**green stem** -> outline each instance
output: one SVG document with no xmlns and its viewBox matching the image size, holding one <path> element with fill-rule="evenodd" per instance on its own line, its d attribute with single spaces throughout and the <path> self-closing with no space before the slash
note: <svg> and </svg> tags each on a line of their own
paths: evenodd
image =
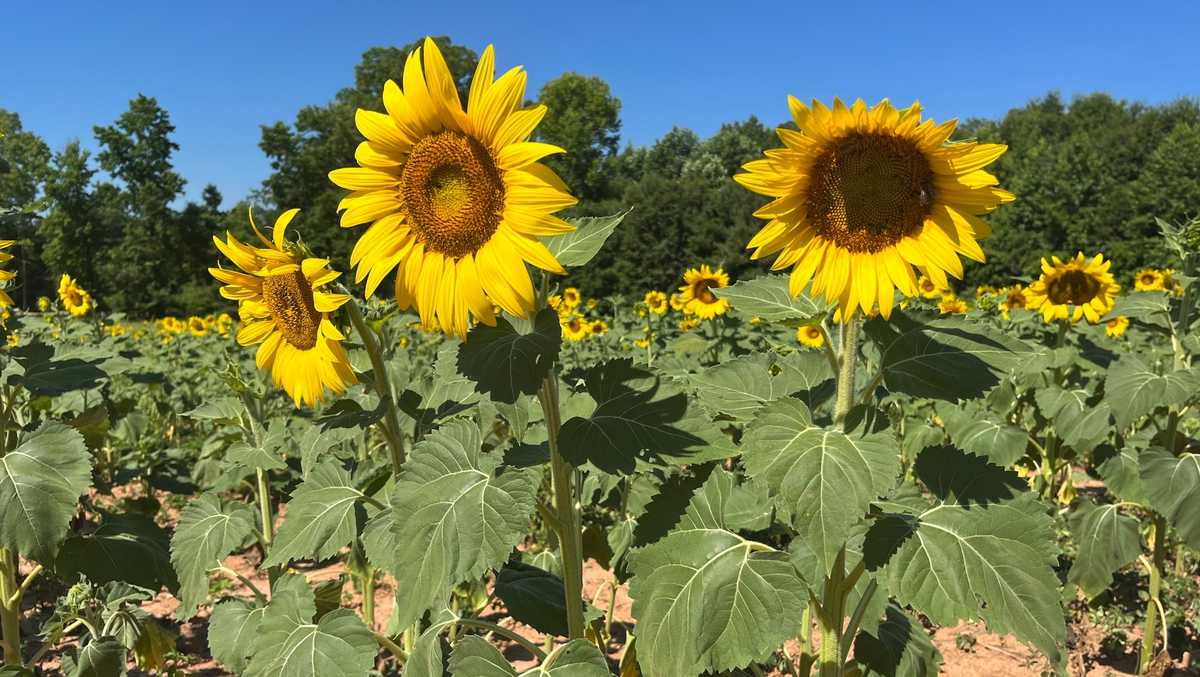
<svg viewBox="0 0 1200 677">
<path fill-rule="evenodd" d="M 559 541 L 565 590 L 569 635 L 570 639 L 582 638 L 584 634 L 584 621 L 582 599 L 582 546 L 578 513 L 574 504 L 572 484 L 573 469 L 559 451 L 558 438 L 561 423 L 557 389 L 557 378 L 552 368 L 544 379 L 538 394 L 542 407 L 548 431 L 548 444 L 551 454 L 551 467 L 556 516 L 559 528 Z"/>
<path fill-rule="evenodd" d="M 841 641 L 844 597 L 845 551 L 844 546 L 838 553 L 832 570 L 825 582 L 821 613 L 819 617 L 821 636 L 821 644 L 819 648 L 819 677 L 842 677 L 842 668 Z"/>
<path fill-rule="evenodd" d="M 363 616 L 368 628 L 374 630 L 375 626 L 375 592 L 376 588 L 375 571 L 373 567 L 368 566 L 366 571 L 361 580 L 361 591 L 363 598 Z"/>
<path fill-rule="evenodd" d="M 388 637 L 380 633 L 371 631 L 377 643 L 383 648 L 390 652 L 402 663 L 406 662 L 408 658 L 408 653 Z"/>
<path fill-rule="evenodd" d="M 3 651 L 5 665 L 18 666 L 23 665 L 21 653 L 20 622 L 21 601 L 16 581 L 17 559 L 15 552 L 0 547 L 0 632 L 3 636 L 0 641 Z"/>
<path fill-rule="evenodd" d="M 1153 561 L 1149 569 L 1149 598 L 1146 605 L 1141 654 L 1139 662 L 1139 674 L 1146 673 L 1155 655 L 1156 628 L 1161 604 L 1160 593 L 1166 553 L 1166 522 L 1163 516 L 1156 514 L 1154 518 L 1153 549 Z M 1163 651 L 1168 650 L 1164 642 Z"/>
<path fill-rule="evenodd" d="M 547 654 L 531 642 L 517 633 L 494 623 L 480 619 L 470 618 L 462 618 L 455 621 L 458 624 L 471 626 L 483 629 L 502 636 L 515 642 L 527 650 L 540 661 L 544 661 Z"/>
<path fill-rule="evenodd" d="M 370 357 L 375 388 L 379 396 L 385 403 L 385 416 L 379 427 L 387 442 L 393 469 L 393 475 L 398 475 L 406 457 L 396 405 L 396 399 L 392 389 L 381 346 L 374 331 L 368 326 L 356 301 L 352 301 L 344 306 L 348 311 L 352 323 Z"/>
<path fill-rule="evenodd" d="M 269 555 L 274 538 L 274 515 L 271 505 L 271 497 L 269 491 L 269 480 L 268 471 L 262 468 L 256 468 L 257 488 L 257 499 L 262 527 L 262 534 L 264 557 Z M 275 582 L 281 573 L 279 565 L 268 568 L 269 587 L 273 588 Z"/>
<path fill-rule="evenodd" d="M 841 356 L 837 382 L 837 391 L 835 415 L 835 421 L 841 423 L 854 404 L 855 379 L 857 362 L 859 318 L 855 316 L 849 319 L 843 327 L 841 345 Z"/>
<path fill-rule="evenodd" d="M 833 374 L 838 374 L 840 369 L 838 359 L 834 351 L 832 340 L 823 323 L 817 325 L 822 334 L 823 340 L 822 347 L 825 355 L 830 365 Z"/>
</svg>

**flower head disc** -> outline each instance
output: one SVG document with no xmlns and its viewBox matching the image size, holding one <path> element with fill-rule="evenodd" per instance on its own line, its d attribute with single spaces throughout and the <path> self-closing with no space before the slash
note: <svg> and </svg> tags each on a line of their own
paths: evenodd
<svg viewBox="0 0 1200 677">
<path fill-rule="evenodd" d="M 566 272 L 538 237 L 569 233 L 574 227 L 553 214 L 577 203 L 559 177 L 539 161 L 550 154 L 565 152 L 560 147 L 528 140 L 547 110 L 542 106 L 523 108 L 527 76 L 519 66 L 495 79 L 493 48 L 489 46 L 480 58 L 464 109 L 447 65 L 437 45 L 429 38 L 407 58 L 401 86 L 390 80 L 384 86 L 383 101 L 387 114 L 358 109 L 356 116 L 357 129 L 366 137 L 355 154 L 359 166 L 334 170 L 329 176 L 334 183 L 352 192 L 339 203 L 343 228 L 370 223 L 350 255 L 357 282 L 365 282 L 368 296 L 394 271 L 395 293 L 401 308 L 416 307 L 424 327 L 464 337 L 472 319 L 494 325 L 495 307 L 524 318 L 534 310 L 534 293 L 526 263 L 559 275 Z"/>
<path fill-rule="evenodd" d="M 342 343 L 345 337 L 328 316 L 349 300 L 348 296 L 325 291 L 324 287 L 341 275 L 329 268 L 327 260 L 303 257 L 290 248 L 285 237 L 287 226 L 299 211 L 294 209 L 281 214 L 274 227 L 272 239 L 268 239 L 250 222 L 263 247 L 250 246 L 227 233 L 225 241 L 214 236 L 216 247 L 241 270 L 209 268 L 210 274 L 225 285 L 220 289 L 223 297 L 238 301 L 242 324 L 237 333 L 238 343 L 244 346 L 257 345 L 256 363 L 259 368 L 271 372 L 274 383 L 286 391 L 297 406 L 314 405 L 326 398 L 328 390 L 339 395 L 357 381 Z M 218 329 L 229 324 L 217 321 Z"/>
<path fill-rule="evenodd" d="M 1111 311 L 1115 303 L 1116 295 L 1120 288 L 1109 271 L 1112 261 L 1105 261 L 1101 253 L 1088 260 L 1080 251 L 1074 258 L 1064 261 L 1055 256 L 1052 263 L 1042 258 L 1042 273 L 1039 279 L 1030 284 L 1025 291 L 1027 308 L 1040 310 L 1046 323 L 1065 319 L 1075 323 L 1085 317 L 1091 325 L 1099 323 L 1101 317 Z"/>
<path fill-rule="evenodd" d="M 766 158 L 749 162 L 735 179 L 749 190 L 775 199 L 754 214 L 769 221 L 749 243 L 753 259 L 778 254 L 773 270 L 792 269 L 789 289 L 796 296 L 812 282 L 811 292 L 839 306 L 836 316 L 845 322 L 859 309 L 889 318 L 896 290 L 909 297 L 950 288 L 946 276 L 963 277 L 961 255 L 981 262 L 985 258 L 977 241 L 990 233 L 990 228 L 978 217 L 1015 198 L 1012 194 L 997 187 L 997 179 L 982 169 L 1006 151 L 1002 144 L 946 143 L 957 122 L 922 121 L 918 104 L 899 111 L 886 100 L 869 109 L 861 99 L 848 107 L 835 98 L 832 110 L 815 100 L 810 108 L 793 97 L 788 100 L 798 131 L 782 128 L 777 131 L 786 147 L 765 151 Z M 915 268 L 930 280 L 919 287 Z"/>
</svg>

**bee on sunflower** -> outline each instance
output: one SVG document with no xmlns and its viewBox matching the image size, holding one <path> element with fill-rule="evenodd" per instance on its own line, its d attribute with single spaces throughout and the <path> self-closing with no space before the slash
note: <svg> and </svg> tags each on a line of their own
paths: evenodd
<svg viewBox="0 0 1200 677">
<path fill-rule="evenodd" d="M 686 314 L 693 314 L 702 319 L 710 319 L 726 314 L 731 306 L 727 300 L 718 298 L 711 290 L 729 286 L 730 282 L 728 274 L 720 267 L 713 269 L 705 264 L 695 268 L 688 269 L 684 274 L 684 284 L 679 289 L 680 300 L 684 307 Z"/>
<path fill-rule="evenodd" d="M 895 289 L 910 297 L 919 294 L 914 267 L 932 280 L 937 289 L 948 289 L 947 275 L 963 278 L 961 256 L 982 262 L 985 256 L 977 241 L 990 235 L 990 227 L 979 217 L 1016 198 L 998 186 L 997 178 L 982 169 L 1006 152 L 1005 145 L 970 142 L 947 143 L 957 123 L 922 120 L 919 104 L 898 110 L 885 100 L 870 108 L 860 99 L 848 107 L 836 98 L 832 110 L 817 100 L 809 107 L 789 96 L 789 106 L 798 131 L 780 127 L 778 134 L 786 147 L 764 151 L 766 157 L 746 164 L 735 180 L 752 191 L 774 199 L 754 214 L 768 222 L 747 244 L 756 259 L 779 253 L 772 270 L 792 269 L 788 288 L 795 297 L 811 283 L 811 292 L 837 305 L 836 316 L 845 323 L 860 309 L 869 316 L 876 307 L 885 319 L 891 316 Z"/>
<path fill-rule="evenodd" d="M 464 110 L 452 75 L 436 43 L 429 38 L 407 58 L 402 88 L 389 79 L 382 94 L 387 114 L 358 109 L 355 123 L 366 139 L 356 150 L 357 167 L 335 169 L 328 176 L 338 186 L 353 191 L 338 204 L 343 228 L 372 224 L 356 243 L 350 256 L 357 282 L 365 282 L 368 297 L 394 269 L 395 295 L 401 309 L 415 306 L 425 328 L 439 327 L 444 333 L 465 337 L 472 317 L 481 323 L 495 325 L 493 303 L 516 317 L 528 317 L 534 310 L 535 294 L 526 262 L 555 275 L 566 271 L 539 238 L 573 232 L 574 227 L 553 214 L 577 203 L 559 177 L 539 160 L 564 150 L 557 146 L 528 140 L 546 112 L 546 106 L 523 107 L 527 77 L 522 67 L 513 68 L 495 80 L 493 47 L 488 46 L 479 60 Z"/>
<path fill-rule="evenodd" d="M 60 279 L 58 294 L 63 307 L 74 317 L 82 317 L 88 314 L 92 309 L 94 304 L 91 295 L 85 290 L 72 278 L 64 272 Z"/>
<path fill-rule="evenodd" d="M 1090 324 L 1098 324 L 1101 317 L 1112 310 L 1120 286 L 1116 284 L 1110 271 L 1111 261 L 1105 261 L 1102 254 L 1096 254 L 1092 259 L 1085 258 L 1081 251 L 1074 258 L 1064 261 L 1056 256 L 1052 257 L 1052 262 L 1042 259 L 1042 273 L 1039 279 L 1030 284 L 1026 291 L 1027 306 L 1031 309 L 1040 311 L 1045 322 L 1066 321 L 1074 323 L 1085 317 Z"/>
<path fill-rule="evenodd" d="M 300 210 L 292 209 L 281 214 L 273 228 L 271 240 L 264 237 L 250 216 L 251 226 L 263 247 L 255 247 L 240 241 L 228 232 L 224 241 L 214 235 L 215 245 L 240 271 L 218 267 L 209 269 L 210 274 L 225 285 L 219 290 L 223 297 L 238 302 L 241 325 L 237 333 L 237 342 L 243 346 L 257 345 L 256 362 L 258 368 L 271 373 L 274 383 L 286 391 L 298 407 L 320 403 L 329 391 L 339 395 L 357 381 L 342 343 L 346 336 L 330 321 L 330 315 L 351 299 L 348 295 L 329 292 L 324 288 L 341 274 L 330 269 L 326 259 L 306 257 L 286 240 L 286 228 Z"/>
<path fill-rule="evenodd" d="M 825 343 L 824 333 L 819 326 L 813 325 L 806 325 L 798 328 L 796 332 L 796 338 L 799 343 L 809 348 L 818 349 L 823 347 Z"/>
</svg>

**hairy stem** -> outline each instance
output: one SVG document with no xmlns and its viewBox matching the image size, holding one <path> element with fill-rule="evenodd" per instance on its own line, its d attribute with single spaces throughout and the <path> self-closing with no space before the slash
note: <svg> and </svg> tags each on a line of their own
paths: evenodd
<svg viewBox="0 0 1200 677">
<path fill-rule="evenodd" d="M 845 551 L 844 546 L 838 553 L 832 570 L 825 582 L 821 613 L 818 616 L 821 634 L 821 644 L 819 648 L 819 677 L 843 677 L 843 663 L 841 651 L 841 644 L 844 597 Z"/>
<path fill-rule="evenodd" d="M 835 422 L 842 422 L 854 404 L 855 381 L 858 347 L 859 320 L 856 316 L 850 318 L 843 327 L 841 345 L 841 354 L 840 365 L 838 373 L 835 418 Z"/>
<path fill-rule="evenodd" d="M 396 398 L 392 389 L 382 350 L 376 334 L 367 324 L 356 301 L 352 301 L 343 306 L 347 308 L 352 322 L 369 355 L 372 365 L 373 379 L 376 391 L 385 404 L 385 416 L 379 427 L 387 442 L 394 475 L 398 475 L 406 457 L 399 419 L 396 408 Z"/>
<path fill-rule="evenodd" d="M 584 633 L 584 621 L 582 599 L 582 548 L 579 518 L 575 505 L 572 486 L 573 469 L 559 451 L 558 438 L 561 423 L 557 389 L 557 378 L 551 369 L 544 379 L 538 394 L 542 407 L 548 431 L 548 445 L 550 449 L 552 480 L 565 591 L 569 634 L 570 639 L 582 638 Z"/>
</svg>

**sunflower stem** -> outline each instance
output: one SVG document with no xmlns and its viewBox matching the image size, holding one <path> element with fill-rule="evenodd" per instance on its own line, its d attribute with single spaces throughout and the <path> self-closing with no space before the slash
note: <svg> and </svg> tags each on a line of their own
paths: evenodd
<svg viewBox="0 0 1200 677">
<path fill-rule="evenodd" d="M 841 356 L 837 382 L 837 390 L 835 416 L 835 421 L 841 424 L 854 404 L 855 380 L 856 373 L 858 346 L 859 320 L 858 316 L 851 316 L 844 325 L 841 334 Z"/>
<path fill-rule="evenodd" d="M 376 334 L 367 324 L 356 300 L 352 300 L 344 306 L 348 309 L 352 323 L 363 342 L 371 361 L 375 388 L 379 396 L 384 401 L 385 418 L 378 426 L 387 442 L 393 469 L 393 475 L 398 476 L 406 457 L 396 406 L 396 399 L 393 392 L 381 347 Z"/>
<path fill-rule="evenodd" d="M 0 632 L 2 632 L 2 645 L 5 665 L 22 666 L 20 630 L 21 597 L 16 580 L 18 561 L 16 553 L 3 547 L 0 551 Z"/>
<path fill-rule="evenodd" d="M 1145 613 L 1141 653 L 1139 660 L 1139 674 L 1146 674 L 1155 655 L 1156 627 L 1158 620 L 1158 610 L 1161 605 L 1160 596 L 1161 584 L 1164 570 L 1167 545 L 1166 540 L 1166 520 L 1157 513 L 1154 517 L 1153 532 L 1153 560 L 1149 567 L 1149 593 Z M 1162 650 L 1166 652 L 1167 648 L 1165 641 Z"/>
<path fill-rule="evenodd" d="M 572 487 L 573 469 L 560 453 L 558 439 L 561 422 L 557 390 L 557 378 L 552 368 L 547 373 L 538 394 L 548 430 L 548 444 L 551 454 L 551 465 L 553 489 L 564 584 L 568 623 L 569 639 L 578 639 L 584 636 L 584 621 L 582 599 L 582 546 L 579 519 L 574 500 Z"/>
</svg>

